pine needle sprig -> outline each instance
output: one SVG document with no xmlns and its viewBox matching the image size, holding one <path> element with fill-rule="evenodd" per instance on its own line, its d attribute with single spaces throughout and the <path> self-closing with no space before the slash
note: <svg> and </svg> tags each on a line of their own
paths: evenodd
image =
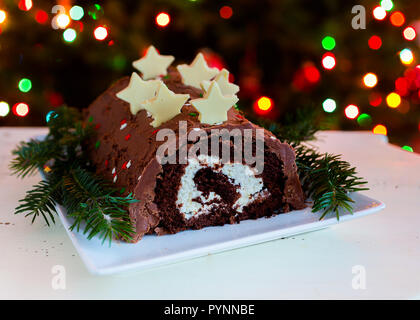
<svg viewBox="0 0 420 320">
<path fill-rule="evenodd" d="M 303 145 L 295 146 L 296 156 L 296 162 L 300 179 L 307 196 L 312 198 L 314 202 L 312 209 L 313 212 L 323 211 L 320 219 L 323 219 L 328 213 L 334 212 L 339 220 L 339 208 L 352 213 L 352 205 L 353 201 L 349 194 L 356 191 L 369 190 L 363 186 L 368 182 L 357 176 L 356 169 L 347 162 L 342 160 L 340 155 L 322 154 L 313 149 Z"/>
<path fill-rule="evenodd" d="M 59 153 L 59 149 L 53 140 L 49 139 L 41 143 L 35 140 L 31 140 L 27 142 L 21 142 L 19 146 L 11 152 L 15 156 L 10 164 L 10 168 L 14 174 L 18 176 L 23 178 L 32 175 L 49 160 L 54 158 Z"/>
<path fill-rule="evenodd" d="M 55 223 L 54 212 L 55 214 L 55 202 L 58 197 L 58 193 L 61 187 L 61 182 L 57 181 L 53 183 L 47 180 L 45 181 L 40 181 L 37 185 L 33 186 L 33 189 L 28 191 L 25 198 L 19 201 L 21 204 L 16 208 L 15 213 L 16 214 L 27 212 L 25 217 L 32 216 L 32 222 L 33 224 L 37 217 L 41 215 L 44 219 L 47 225 L 50 226 L 50 222 Z"/>
<path fill-rule="evenodd" d="M 65 205 L 70 216 L 74 217 L 74 222 L 70 229 L 79 231 L 81 224 L 85 222 L 84 234 L 88 234 L 86 238 L 90 239 L 97 235 L 104 241 L 109 240 L 110 242 L 114 238 L 121 238 L 127 241 L 131 239 L 131 235 L 133 231 L 131 226 L 127 221 L 127 208 L 130 203 L 138 202 L 130 194 L 125 197 L 115 196 L 115 191 L 105 182 L 95 177 L 87 171 L 80 168 L 76 168 L 71 170 L 63 179 L 66 192 L 66 198 Z"/>
<path fill-rule="evenodd" d="M 89 124 L 83 124 L 80 112 L 73 108 L 63 107 L 57 109 L 48 122 L 49 132 L 43 141 L 33 140 L 21 143 L 13 153 L 14 157 L 10 164 L 11 171 L 19 177 L 25 177 L 36 172 L 36 170 L 47 166 L 49 170 L 44 173 L 45 179 L 29 190 L 16 209 L 15 214 L 23 214 L 27 217 L 32 217 L 32 223 L 41 215 L 48 226 L 55 223 L 54 213 L 56 203 L 65 206 L 69 215 L 75 219 L 71 229 L 80 229 L 82 223 L 88 239 L 98 236 L 104 243 L 107 239 L 111 245 L 111 240 L 117 238 L 129 241 L 133 232 L 133 227 L 128 218 L 127 208 L 130 204 L 138 201 L 130 194 L 124 197 L 120 196 L 119 191 L 111 187 L 109 183 L 97 177 L 94 173 L 94 168 L 90 168 L 88 164 L 88 157 L 83 147 L 87 139 L 89 139 L 93 131 L 93 126 Z"/>
</svg>

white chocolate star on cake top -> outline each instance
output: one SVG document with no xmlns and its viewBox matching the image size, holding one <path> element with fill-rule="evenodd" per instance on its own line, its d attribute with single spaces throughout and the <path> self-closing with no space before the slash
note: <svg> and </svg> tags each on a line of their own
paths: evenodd
<svg viewBox="0 0 420 320">
<path fill-rule="evenodd" d="M 167 75 L 167 69 L 172 62 L 174 61 L 174 57 L 169 55 L 160 55 L 157 51 L 154 46 L 150 46 L 147 50 L 147 52 L 145 56 L 138 60 L 133 62 L 133 67 L 140 71 L 142 74 L 143 79 L 148 80 L 156 77 L 162 75 Z"/>
<path fill-rule="evenodd" d="M 205 80 L 209 80 L 216 76 L 220 71 L 216 68 L 210 68 L 207 64 L 202 53 L 198 53 L 193 62 L 189 65 L 185 64 L 179 65 L 178 64 L 177 69 L 181 75 L 183 83 L 190 86 L 197 88 L 201 88 L 200 86 L 201 82 Z"/>
<path fill-rule="evenodd" d="M 153 117 L 153 121 L 150 124 L 154 127 L 158 127 L 163 123 L 171 119 L 181 112 L 181 110 L 185 102 L 189 99 L 190 95 L 188 94 L 176 94 L 170 90 L 168 88 L 161 80 L 156 96 L 151 99 L 146 101 L 141 104 L 142 109 L 145 109 Z"/>
<path fill-rule="evenodd" d="M 223 95 L 235 95 L 239 90 L 239 86 L 229 82 L 229 72 L 227 69 L 223 68 L 219 73 L 214 80 L 219 86 Z M 204 91 L 207 92 L 211 84 L 211 81 L 205 80 L 201 82 L 201 86 Z"/>
<path fill-rule="evenodd" d="M 143 102 L 154 97 L 158 89 L 161 80 L 154 80 L 144 81 L 138 74 L 133 72 L 128 85 L 126 88 L 116 94 L 117 97 L 129 103 L 130 105 L 130 110 L 133 115 L 136 115 L 137 112 L 142 109 L 141 104 Z"/>
<path fill-rule="evenodd" d="M 203 98 L 195 99 L 189 102 L 196 108 L 199 113 L 199 118 L 200 122 L 212 125 L 215 124 L 219 124 L 227 120 L 227 113 L 230 108 L 239 100 L 235 95 L 229 96 L 224 96 L 221 91 L 217 82 L 216 81 L 212 81 L 206 93 Z"/>
</svg>

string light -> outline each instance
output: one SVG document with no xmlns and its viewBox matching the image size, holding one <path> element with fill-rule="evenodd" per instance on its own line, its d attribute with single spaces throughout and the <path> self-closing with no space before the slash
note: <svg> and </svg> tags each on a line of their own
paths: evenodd
<svg viewBox="0 0 420 320">
<path fill-rule="evenodd" d="M 394 92 L 391 92 L 386 98 L 387 105 L 391 108 L 397 108 L 401 103 L 401 96 Z"/>
<path fill-rule="evenodd" d="M 317 83 L 320 79 L 320 73 L 317 68 L 313 65 L 311 64 L 307 64 L 309 65 L 304 66 L 303 70 L 305 78 L 311 83 Z"/>
<path fill-rule="evenodd" d="M 67 42 L 71 43 L 72 42 L 76 39 L 77 35 L 76 31 L 70 27 L 63 32 L 63 39 Z"/>
<path fill-rule="evenodd" d="M 374 92 L 369 95 L 369 101 L 370 105 L 374 106 L 375 107 L 379 106 L 382 102 L 382 98 L 380 94 Z"/>
<path fill-rule="evenodd" d="M 370 37 L 368 41 L 368 45 L 371 49 L 376 50 L 378 50 L 382 45 L 382 41 L 380 37 L 375 35 L 374 35 Z"/>
<path fill-rule="evenodd" d="M 258 108 L 262 111 L 269 111 L 272 107 L 273 104 L 271 99 L 265 96 L 261 97 L 257 100 L 257 102 Z"/>
<path fill-rule="evenodd" d="M 70 18 L 67 14 L 61 13 L 56 16 L 56 25 L 59 27 L 57 28 L 65 29 L 70 23 Z"/>
<path fill-rule="evenodd" d="M 84 11 L 82 7 L 76 5 L 71 8 L 69 12 L 71 19 L 78 21 L 78 20 L 82 19 L 84 15 Z"/>
<path fill-rule="evenodd" d="M 229 19 L 233 15 L 233 11 L 231 7 L 229 6 L 223 6 L 219 11 L 220 16 L 224 19 Z"/>
<path fill-rule="evenodd" d="M 169 14 L 165 12 L 162 12 L 157 15 L 155 21 L 156 19 L 156 24 L 161 27 L 166 27 L 170 22 L 170 18 Z"/>
<path fill-rule="evenodd" d="M 402 149 L 410 152 L 414 152 L 413 148 L 411 146 L 405 145 L 402 147 Z"/>
<path fill-rule="evenodd" d="M 94 4 L 88 11 L 88 15 L 94 20 L 96 20 L 103 16 L 104 12 L 103 8 L 98 4 Z"/>
<path fill-rule="evenodd" d="M 404 96 L 408 94 L 409 88 L 409 84 L 405 77 L 400 77 L 395 80 L 395 88 L 398 94 L 402 95 Z"/>
<path fill-rule="evenodd" d="M 327 36 L 322 39 L 322 47 L 326 50 L 333 50 L 335 48 L 336 44 L 336 43 L 334 38 L 330 36 Z"/>
<path fill-rule="evenodd" d="M 35 14 L 35 19 L 38 23 L 43 24 L 47 23 L 48 19 L 48 13 L 43 10 L 37 10 Z"/>
<path fill-rule="evenodd" d="M 376 6 L 373 11 L 373 15 L 376 20 L 381 20 L 385 19 L 387 13 L 385 9 L 383 7 L 379 6 Z"/>
<path fill-rule="evenodd" d="M 26 78 L 23 78 L 19 81 L 18 86 L 18 87 L 20 91 L 25 93 L 31 90 L 32 86 L 32 81 Z"/>
<path fill-rule="evenodd" d="M 29 106 L 25 103 L 17 103 L 13 106 L 12 110 L 15 115 L 21 117 L 25 117 L 29 112 Z"/>
<path fill-rule="evenodd" d="M 336 64 L 335 56 L 331 53 L 326 53 L 325 55 L 324 53 L 322 60 L 322 64 L 325 69 L 330 70 L 334 68 Z"/>
<path fill-rule="evenodd" d="M 359 108 L 356 106 L 352 104 L 349 104 L 345 109 L 345 114 L 347 118 L 351 119 L 355 119 L 359 114 Z"/>
<path fill-rule="evenodd" d="M 384 125 L 380 124 L 379 124 L 375 126 L 372 131 L 373 131 L 374 134 L 383 135 L 387 136 L 387 129 Z"/>
<path fill-rule="evenodd" d="M 411 41 L 415 39 L 416 37 L 416 32 L 414 28 L 412 27 L 406 27 L 403 32 L 403 36 L 406 40 Z"/>
<path fill-rule="evenodd" d="M 385 10 L 387 11 L 391 11 L 394 5 L 392 0 L 382 0 L 380 3 L 381 7 Z"/>
<path fill-rule="evenodd" d="M 408 65 L 412 63 L 414 59 L 414 58 L 413 54 L 411 50 L 406 48 L 400 51 L 400 59 L 403 64 Z"/>
<path fill-rule="evenodd" d="M 100 26 L 94 29 L 94 35 L 95 39 L 99 40 L 100 41 L 104 40 L 108 35 L 108 31 L 107 28 L 103 27 L 104 26 Z"/>
<path fill-rule="evenodd" d="M 357 118 L 357 121 L 360 126 L 368 126 L 372 123 L 372 119 L 370 115 L 365 113 L 361 113 Z"/>
<path fill-rule="evenodd" d="M 402 26 L 405 22 L 405 18 L 403 14 L 401 12 L 397 11 L 393 13 L 392 13 L 390 17 L 390 20 L 392 25 L 398 27 Z"/>
<path fill-rule="evenodd" d="M 336 109 L 336 104 L 335 100 L 331 99 L 332 98 L 327 98 L 323 103 L 322 105 L 325 112 L 330 113 L 334 112 Z"/>
<path fill-rule="evenodd" d="M 369 88 L 372 88 L 376 86 L 377 82 L 378 82 L 377 77 L 374 73 L 367 73 L 363 78 L 364 85 Z"/>
<path fill-rule="evenodd" d="M 53 111 L 49 111 L 46 116 L 46 122 L 48 123 L 51 119 L 52 118 L 58 117 L 57 116 L 57 114 Z"/>
<path fill-rule="evenodd" d="M 25 11 L 29 11 L 32 7 L 33 5 L 31 0 L 20 0 L 18 4 L 19 9 Z"/>
<path fill-rule="evenodd" d="M 4 101 L 1 101 L 0 104 L 0 117 L 4 117 L 8 115 L 10 111 L 10 108 L 8 103 Z"/>
<path fill-rule="evenodd" d="M 6 19 L 7 15 L 5 11 L 4 10 L 0 10 L 0 24 L 4 22 Z"/>
</svg>

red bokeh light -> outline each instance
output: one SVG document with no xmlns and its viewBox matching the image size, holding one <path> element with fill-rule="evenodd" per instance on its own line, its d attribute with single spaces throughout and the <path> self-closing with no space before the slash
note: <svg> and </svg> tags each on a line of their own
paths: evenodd
<svg viewBox="0 0 420 320">
<path fill-rule="evenodd" d="M 219 11 L 220 16 L 224 19 L 228 19 L 233 15 L 233 11 L 231 7 L 229 6 L 223 6 Z"/>
<path fill-rule="evenodd" d="M 12 111 L 15 115 L 21 117 L 25 117 L 29 112 L 29 107 L 26 103 L 20 102 L 22 103 L 17 103 L 13 106 Z"/>
<path fill-rule="evenodd" d="M 33 6 L 32 1 L 33 0 L 20 0 L 18 4 L 18 8 L 21 10 L 25 11 L 29 11 L 32 7 Z"/>
<path fill-rule="evenodd" d="M 408 94 L 409 88 L 409 84 L 407 80 L 405 78 L 401 77 L 395 81 L 395 89 L 398 94 L 402 96 L 404 96 Z"/>
<path fill-rule="evenodd" d="M 305 66 L 303 70 L 304 72 L 305 77 L 309 82 L 313 83 L 317 83 L 320 79 L 320 73 L 316 67 L 312 65 L 307 65 L 309 66 Z"/>
<path fill-rule="evenodd" d="M 375 35 L 369 38 L 371 39 L 368 40 L 368 44 L 370 48 L 374 50 L 378 50 L 382 45 L 382 41 L 380 37 Z"/>
<path fill-rule="evenodd" d="M 382 102 L 382 98 L 380 94 L 374 92 L 369 95 L 369 101 L 370 105 L 374 106 L 375 107 L 379 106 Z"/>
<path fill-rule="evenodd" d="M 35 19 L 38 23 L 43 24 L 47 23 L 48 21 L 48 15 L 46 11 L 42 10 L 37 10 L 35 14 Z"/>
</svg>

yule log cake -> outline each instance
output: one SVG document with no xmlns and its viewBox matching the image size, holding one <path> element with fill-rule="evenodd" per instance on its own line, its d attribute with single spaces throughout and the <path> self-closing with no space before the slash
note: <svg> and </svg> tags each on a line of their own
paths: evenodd
<svg viewBox="0 0 420 320">
<path fill-rule="evenodd" d="M 296 170 L 294 150 L 287 144 L 281 142 L 269 132 L 245 119 L 235 108 L 239 87 L 229 81 L 229 71 L 209 68 L 200 52 L 190 65 L 181 64 L 175 68 L 169 67 L 175 57 L 159 54 L 152 45 L 144 57 L 132 63 L 141 74 L 135 73 L 118 81 L 94 101 L 86 111 L 86 121 L 95 124 L 95 135 L 88 147 L 91 159 L 99 175 L 110 181 L 124 194 L 132 193 L 139 201 L 130 205 L 128 215 L 135 229 L 134 242 L 140 240 L 143 235 L 155 233 L 159 235 L 193 229 L 239 222 L 246 219 L 254 219 L 304 208 L 304 197 Z"/>
</svg>

